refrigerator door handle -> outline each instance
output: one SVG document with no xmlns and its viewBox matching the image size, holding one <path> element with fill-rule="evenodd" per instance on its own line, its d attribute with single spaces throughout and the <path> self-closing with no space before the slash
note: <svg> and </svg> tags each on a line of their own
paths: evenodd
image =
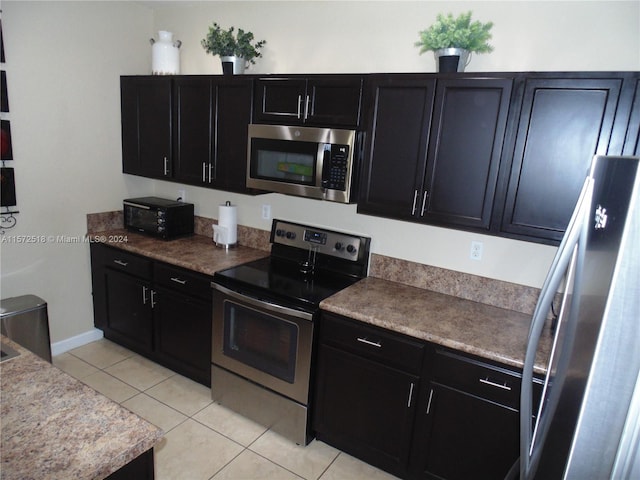
<svg viewBox="0 0 640 480">
<path fill-rule="evenodd" d="M 533 448 L 532 441 L 532 390 L 533 372 L 538 346 L 547 317 L 548 310 L 563 279 L 570 263 L 575 254 L 578 243 L 583 232 L 583 226 L 589 215 L 591 200 L 593 192 L 593 179 L 589 176 L 585 181 L 575 208 L 562 241 L 555 256 L 542 288 L 532 319 L 527 344 L 523 368 L 520 404 L 520 476 L 521 480 L 528 479 L 532 465 Z"/>
</svg>

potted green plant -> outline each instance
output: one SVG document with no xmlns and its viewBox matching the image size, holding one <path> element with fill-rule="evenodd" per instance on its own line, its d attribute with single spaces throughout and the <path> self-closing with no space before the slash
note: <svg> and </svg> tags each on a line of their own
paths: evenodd
<svg viewBox="0 0 640 480">
<path fill-rule="evenodd" d="M 460 14 L 456 19 L 451 13 L 446 15 L 438 14 L 436 22 L 427 29 L 419 32 L 420 40 L 414 44 L 420 48 L 420 54 L 429 51 L 433 51 L 440 71 L 463 71 L 469 60 L 472 52 L 481 53 L 489 53 L 494 49 L 488 42 L 492 37 L 490 31 L 493 26 L 493 22 L 482 23 L 478 21 L 471 22 L 472 11 Z"/>
<path fill-rule="evenodd" d="M 265 39 L 252 44 L 255 35 L 251 32 L 246 32 L 239 27 L 235 34 L 235 27 L 231 27 L 227 30 L 222 29 L 215 21 L 209 28 L 207 35 L 201 42 L 201 44 L 207 53 L 220 56 L 224 74 L 241 74 L 250 63 L 255 65 L 255 58 L 262 56 L 260 50 L 266 43 Z"/>
</svg>

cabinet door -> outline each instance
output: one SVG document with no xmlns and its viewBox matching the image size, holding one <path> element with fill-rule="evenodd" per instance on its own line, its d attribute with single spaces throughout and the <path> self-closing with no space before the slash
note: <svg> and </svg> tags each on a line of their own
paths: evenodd
<svg viewBox="0 0 640 480">
<path fill-rule="evenodd" d="M 305 78 L 287 78 L 259 79 L 257 82 L 255 118 L 257 122 L 295 125 L 303 125 L 329 127 L 354 128 L 358 126 L 360 117 L 362 89 L 362 77 L 358 75 L 329 75 L 324 76 Z"/>
<path fill-rule="evenodd" d="M 459 480 L 467 480 L 473 478 L 502 480 L 519 455 L 519 414 L 516 410 L 437 384 L 431 384 L 424 399 L 419 404 L 418 425 L 412 451 L 411 466 L 412 478 Z"/>
<path fill-rule="evenodd" d="M 105 267 L 106 304 L 107 312 L 105 336 L 140 353 L 149 354 L 153 351 L 152 320 L 152 291 L 149 283 L 127 274 Z"/>
<path fill-rule="evenodd" d="M 349 127 L 354 128 L 359 125 L 362 91 L 362 76 L 338 76 L 334 77 L 311 78 L 308 80 L 305 101 L 305 124 L 323 126 Z"/>
<path fill-rule="evenodd" d="M 172 369 L 210 387 L 211 381 L 211 347 L 212 303 L 198 299 L 163 288 L 157 288 L 155 296 L 154 319 L 155 355 L 159 361 Z"/>
<path fill-rule="evenodd" d="M 418 378 L 380 364 L 326 345 L 321 344 L 319 350 L 318 370 L 316 388 L 314 426 L 319 438 L 374 465 L 396 474 L 401 474 L 407 465 L 414 414 Z"/>
<path fill-rule="evenodd" d="M 511 165 L 511 170 L 501 228 L 503 232 L 517 234 L 557 243 L 564 233 L 594 155 L 607 153 L 622 82 L 621 78 L 605 78 L 599 79 L 577 78 L 573 79 L 529 78 L 526 82 Z"/>
<path fill-rule="evenodd" d="M 640 80 L 635 79 L 635 88 L 630 116 L 627 128 L 623 151 L 623 155 L 631 155 L 640 156 Z"/>
<path fill-rule="evenodd" d="M 122 138 L 123 172 L 142 176 L 158 178 L 171 177 L 172 147 L 172 128 L 171 79 L 166 77 L 142 77 L 121 77 L 121 116 Z"/>
<path fill-rule="evenodd" d="M 260 79 L 256 81 L 256 99 L 255 118 L 257 122 L 287 124 L 291 125 L 302 124 L 304 120 L 304 104 L 306 88 L 306 79 Z"/>
<path fill-rule="evenodd" d="M 177 77 L 174 83 L 175 135 L 175 155 L 174 178 L 182 182 L 198 185 L 205 185 L 209 183 L 210 173 L 213 163 L 213 124 L 215 107 L 211 81 L 209 77 Z"/>
<path fill-rule="evenodd" d="M 438 79 L 437 84 L 432 128 L 427 157 L 427 173 L 420 200 L 420 216 L 424 221 L 489 229 L 509 108 L 513 80 L 497 78 L 490 79 L 468 78 L 464 79 Z"/>
<path fill-rule="evenodd" d="M 215 82 L 216 100 L 215 131 L 215 152 L 214 167 L 212 171 L 212 183 L 214 187 L 232 191 L 247 192 L 246 183 L 248 127 L 251 120 L 253 101 L 253 83 L 250 79 L 234 78 L 232 79 L 220 79 Z"/>
<path fill-rule="evenodd" d="M 418 76 L 383 76 L 373 76 L 370 85 L 370 96 L 374 106 L 371 122 L 367 129 L 370 133 L 365 152 L 366 157 L 361 176 L 360 194 L 357 211 L 362 213 L 401 219 L 412 219 L 419 205 L 418 199 L 420 185 L 425 174 L 426 152 L 435 87 L 435 77 Z"/>
</svg>

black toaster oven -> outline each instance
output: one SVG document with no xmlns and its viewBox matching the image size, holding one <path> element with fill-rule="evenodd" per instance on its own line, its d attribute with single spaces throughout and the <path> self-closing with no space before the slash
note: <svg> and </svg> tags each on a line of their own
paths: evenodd
<svg viewBox="0 0 640 480">
<path fill-rule="evenodd" d="M 124 227 L 128 230 L 152 235 L 164 239 L 169 239 L 194 233 L 194 205 L 189 203 L 155 197 L 140 197 L 142 198 L 125 199 L 123 204 Z"/>
</svg>

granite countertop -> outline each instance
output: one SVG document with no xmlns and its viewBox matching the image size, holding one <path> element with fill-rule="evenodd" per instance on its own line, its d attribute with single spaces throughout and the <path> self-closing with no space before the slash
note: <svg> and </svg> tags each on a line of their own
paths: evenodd
<svg viewBox="0 0 640 480">
<path fill-rule="evenodd" d="M 2 341 L 21 354 L 0 364 L 1 475 L 3 480 L 46 479 L 100 479 L 108 476 L 154 446 L 164 434 L 161 430 L 3 336 Z"/>
<path fill-rule="evenodd" d="M 515 367 L 522 368 L 531 317 L 521 313 L 377 278 L 368 277 L 321 302 L 320 306 L 324 310 L 352 318 L 398 332 Z M 545 335 L 538 350 L 535 368 L 536 373 L 543 374 L 546 370 L 545 360 L 548 356 L 551 340 L 550 335 Z"/>
<path fill-rule="evenodd" d="M 269 252 L 248 247 L 240 246 L 226 250 L 215 246 L 210 236 L 194 235 L 166 241 L 149 236 L 130 232 L 124 229 L 93 233 L 89 235 L 92 239 L 124 250 L 205 274 L 211 276 L 217 271 L 268 256 Z"/>
<path fill-rule="evenodd" d="M 368 277 L 323 301 L 319 304 L 322 309 L 448 347 L 509 365 L 518 368 L 522 368 L 530 321 L 529 315 L 374 277 Z M 197 235 L 166 241 L 122 229 L 91 234 L 94 239 L 127 251 L 210 275 L 220 270 L 268 256 L 269 252 L 243 246 L 227 250 L 216 248 L 209 236 Z M 551 340 L 549 336 L 544 336 L 541 342 L 535 367 L 537 373 L 544 374 Z"/>
</svg>

